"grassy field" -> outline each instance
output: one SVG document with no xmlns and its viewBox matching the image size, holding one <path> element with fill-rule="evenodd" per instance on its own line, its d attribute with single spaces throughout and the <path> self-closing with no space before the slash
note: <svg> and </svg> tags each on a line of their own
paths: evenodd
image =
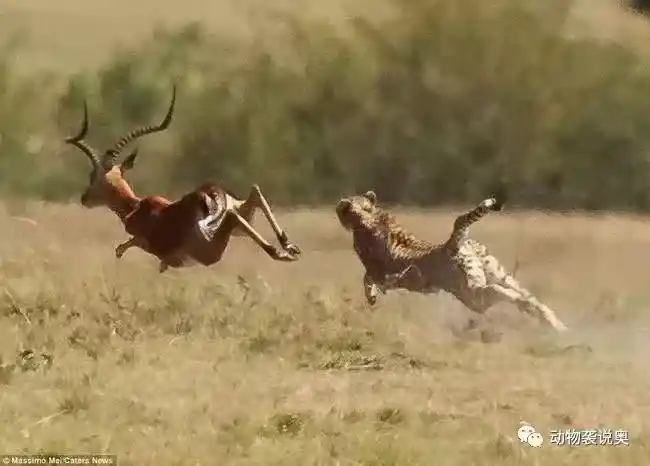
<svg viewBox="0 0 650 466">
<path fill-rule="evenodd" d="M 84 211 L 76 205 L 1 202 L 0 207 L 0 415 L 0 453 L 109 453 L 119 455 L 120 465 L 311 465 L 364 466 L 578 465 L 642 465 L 650 455 L 650 376 L 648 372 L 650 227 L 646 219 L 615 215 L 598 217 L 508 213 L 490 216 L 474 227 L 473 236 L 483 242 L 571 327 L 561 338 L 509 305 L 495 307 L 487 316 L 487 333 L 462 332 L 470 313 L 447 295 L 422 296 L 391 292 L 373 311 L 366 306 L 361 286 L 362 270 L 352 251 L 349 237 L 338 225 L 333 210 L 277 212 L 279 220 L 305 253 L 300 261 L 290 264 L 273 262 L 246 239 L 234 239 L 222 263 L 209 269 L 195 268 L 158 274 L 156 260 L 135 249 L 118 262 L 112 248 L 127 237 L 117 220 L 108 211 Z M 23 32 L 27 45 L 18 57 L 20 69 L 71 72 L 91 68 L 107 60 L 113 47 L 145 39 L 156 24 L 177 25 L 197 19 L 218 31 L 244 41 L 259 25 L 263 2 L 187 0 L 180 2 L 69 0 L 4 0 L 0 6 L 0 41 Z M 645 54 L 650 33 L 646 22 L 622 10 L 614 0 L 583 0 L 574 11 L 570 32 L 596 34 L 604 39 L 622 41 Z M 548 431 L 570 428 L 629 430 L 631 446 L 549 446 Z M 358 1 L 283 0 L 272 5 L 338 21 L 353 14 L 380 14 L 381 8 Z M 399 218 L 415 232 L 434 241 L 447 237 L 455 212 L 400 211 Z M 523 419 L 547 437 L 539 450 L 518 442 L 516 432 Z M 273 237 L 259 214 L 257 222 L 269 240 Z"/>
<path fill-rule="evenodd" d="M 362 271 L 351 250 L 350 241 L 330 211 L 277 212 L 290 237 L 304 249 L 303 259 L 291 264 L 272 262 L 246 239 L 235 239 L 221 265 L 158 274 L 156 260 L 134 249 L 117 262 L 112 248 L 126 236 L 108 211 L 82 211 L 80 207 L 14 203 L 3 206 L 0 242 L 1 312 L 0 323 L 0 419 L 0 452 L 114 453 L 123 465 L 175 464 L 292 465 L 580 465 L 641 464 L 649 456 L 650 381 L 646 368 L 649 290 L 645 266 L 650 258 L 650 227 L 639 218 L 562 216 L 523 213 L 493 215 L 475 226 L 473 236 L 487 243 L 506 265 L 518 264 L 517 276 L 553 308 L 572 330 L 561 339 L 508 304 L 492 309 L 487 323 L 492 339 L 460 331 L 470 314 L 447 295 L 429 297 L 396 293 L 385 296 L 374 312 L 365 306 L 360 282 Z M 630 432 L 631 446 L 544 446 L 537 450 L 519 443 L 515 434 L 521 420 L 534 424 L 541 433 L 568 428 L 626 429 Z M 446 236 L 454 212 L 401 212 L 400 219 L 414 231 L 433 240 Z M 31 362 L 18 355 L 24 350 L 35 351 Z M 260 215 L 256 223 L 272 238 Z"/>
</svg>

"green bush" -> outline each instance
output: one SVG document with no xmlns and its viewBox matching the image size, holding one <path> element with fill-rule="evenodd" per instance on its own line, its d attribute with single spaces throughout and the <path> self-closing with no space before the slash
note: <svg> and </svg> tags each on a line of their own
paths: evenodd
<svg viewBox="0 0 650 466">
<path fill-rule="evenodd" d="M 105 150 L 133 127 L 159 122 L 168 106 L 173 84 L 177 84 L 179 96 L 176 107 L 176 115 L 170 130 L 136 142 L 137 146 L 146 145 L 138 159 L 137 168 L 128 177 L 145 191 L 154 192 L 169 188 L 170 164 L 170 157 L 174 156 L 174 138 L 176 122 L 187 110 L 188 89 L 194 76 L 207 76 L 210 72 L 202 67 L 211 63 L 201 55 L 212 53 L 212 44 L 205 43 L 204 32 L 195 24 L 190 24 L 176 31 L 155 30 L 152 39 L 137 50 L 118 50 L 108 64 L 94 73 L 79 74 L 71 77 L 58 104 L 59 133 L 65 135 L 77 132 L 81 120 L 84 99 L 88 102 L 90 126 L 88 140 L 99 150 Z M 75 153 L 75 148 L 68 148 L 66 152 Z M 69 155 L 85 160 L 82 156 Z"/>
<path fill-rule="evenodd" d="M 0 47 L 0 196 L 23 196 L 37 192 L 46 197 L 57 188 L 47 186 L 48 167 L 53 165 L 52 159 L 48 160 L 44 154 L 48 139 L 53 132 L 47 126 L 51 115 L 47 112 L 52 96 L 42 95 L 41 91 L 50 76 L 18 76 L 12 72 L 14 60 L 22 45 L 17 37 Z"/>
<path fill-rule="evenodd" d="M 646 14 L 650 13 L 650 1 L 648 0 L 628 0 L 628 4 L 635 10 L 641 13 Z"/>
<path fill-rule="evenodd" d="M 352 20 L 353 39 L 344 38 L 333 29 L 287 20 L 284 61 L 274 60 L 272 50 L 252 50 L 241 68 L 206 91 L 189 113 L 179 141 L 182 153 L 204 162 L 195 165 L 179 157 L 177 171 L 193 182 L 211 172 L 240 187 L 256 178 L 277 201 L 330 201 L 345 192 L 373 187 L 388 202 L 426 204 L 476 200 L 498 189 L 510 192 L 512 200 L 522 205 L 555 208 L 648 208 L 650 199 L 645 188 L 648 171 L 647 157 L 650 75 L 632 52 L 618 46 L 564 37 L 569 4 L 554 0 L 542 6 L 513 0 L 486 2 L 479 0 L 394 0 L 391 19 L 380 23 L 359 19 Z"/>
</svg>

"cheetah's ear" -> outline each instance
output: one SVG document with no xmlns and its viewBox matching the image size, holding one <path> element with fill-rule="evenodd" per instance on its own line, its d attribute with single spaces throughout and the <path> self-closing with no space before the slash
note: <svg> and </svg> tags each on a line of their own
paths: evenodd
<svg viewBox="0 0 650 466">
<path fill-rule="evenodd" d="M 377 196 L 375 192 L 371 190 L 368 191 L 362 195 L 372 203 L 372 204 L 376 204 L 377 202 Z"/>
</svg>

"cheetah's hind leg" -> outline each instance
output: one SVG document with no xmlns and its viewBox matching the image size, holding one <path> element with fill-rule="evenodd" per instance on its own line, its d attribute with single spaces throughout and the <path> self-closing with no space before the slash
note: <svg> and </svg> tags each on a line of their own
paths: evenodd
<svg viewBox="0 0 650 466">
<path fill-rule="evenodd" d="M 542 302 L 530 292 L 522 286 L 514 277 L 508 275 L 503 279 L 503 284 L 506 289 L 515 293 L 516 297 L 513 301 L 521 311 L 530 315 L 548 324 L 559 332 L 563 332 L 569 329 L 547 305 Z"/>
<path fill-rule="evenodd" d="M 562 332 L 568 330 L 566 326 L 555 314 L 550 308 L 541 302 L 524 288 L 516 288 L 513 286 L 498 284 L 490 284 L 483 287 L 473 289 L 472 293 L 477 301 L 494 304 L 499 301 L 504 301 L 514 303 L 520 311 L 536 318 L 548 324 L 558 332 Z"/>
<path fill-rule="evenodd" d="M 508 301 L 516 305 L 519 310 L 549 325 L 559 332 L 567 330 L 566 326 L 549 307 L 538 299 L 518 282 L 514 277 L 503 268 L 493 256 L 489 255 L 483 259 L 483 271 L 486 283 L 481 287 L 487 290 L 482 292 L 480 297 L 485 305 L 490 306 L 498 301 Z"/>
</svg>

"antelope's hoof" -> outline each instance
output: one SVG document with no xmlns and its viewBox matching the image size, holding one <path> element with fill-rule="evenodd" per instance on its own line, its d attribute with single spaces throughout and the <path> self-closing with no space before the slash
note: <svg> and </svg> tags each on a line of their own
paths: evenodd
<svg viewBox="0 0 650 466">
<path fill-rule="evenodd" d="M 283 251 L 275 250 L 274 258 L 279 261 L 288 262 L 290 262 L 298 260 L 298 257 L 292 254 L 287 251 Z"/>
<path fill-rule="evenodd" d="M 121 246 L 116 247 L 115 251 L 115 255 L 117 259 L 120 259 L 123 255 L 125 252 L 125 248 L 120 245 Z"/>
<path fill-rule="evenodd" d="M 291 243 L 287 243 L 284 247 L 285 251 L 289 253 L 294 256 L 298 256 L 301 255 L 301 251 L 299 247 L 295 244 Z"/>
</svg>

